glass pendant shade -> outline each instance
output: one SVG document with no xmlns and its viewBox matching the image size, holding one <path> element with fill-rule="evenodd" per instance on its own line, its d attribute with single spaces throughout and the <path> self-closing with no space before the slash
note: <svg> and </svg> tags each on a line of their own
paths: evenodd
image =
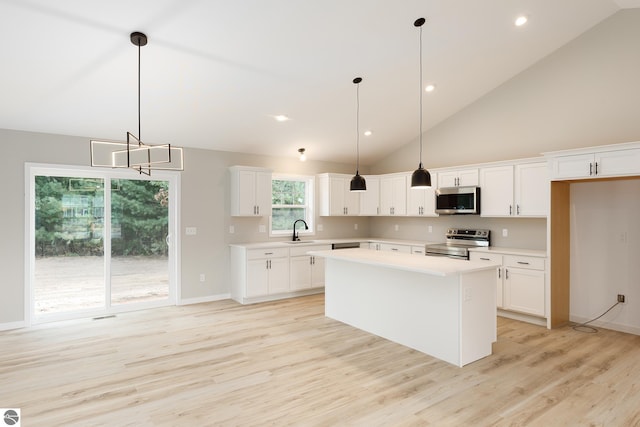
<svg viewBox="0 0 640 427">
<path fill-rule="evenodd" d="M 357 171 L 355 176 L 351 179 L 350 184 L 350 191 L 357 192 L 361 192 L 366 191 L 366 181 L 364 177 L 360 175 L 359 175 L 358 171 Z"/>
<path fill-rule="evenodd" d="M 415 170 L 412 174 L 411 179 L 411 188 L 416 189 L 425 189 L 431 187 L 431 176 L 428 170 L 423 168 L 422 163 L 420 163 L 419 168 Z"/>
</svg>

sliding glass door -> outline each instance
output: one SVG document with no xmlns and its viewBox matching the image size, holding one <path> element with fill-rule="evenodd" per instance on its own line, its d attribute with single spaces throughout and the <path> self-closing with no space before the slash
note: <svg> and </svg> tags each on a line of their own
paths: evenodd
<svg viewBox="0 0 640 427">
<path fill-rule="evenodd" d="M 121 311 L 171 304 L 175 302 L 177 270 L 175 245 L 171 245 L 169 236 L 174 233 L 176 208 L 173 204 L 177 194 L 176 176 L 139 177 L 128 170 L 126 175 L 119 171 L 100 173 L 90 170 L 32 166 L 30 170 L 31 203 L 29 277 L 31 321 L 36 323 L 44 321 L 103 315 Z"/>
</svg>

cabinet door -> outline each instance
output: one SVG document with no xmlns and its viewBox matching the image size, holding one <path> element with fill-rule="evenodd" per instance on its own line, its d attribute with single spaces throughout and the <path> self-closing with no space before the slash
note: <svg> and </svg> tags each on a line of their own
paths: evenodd
<svg viewBox="0 0 640 427">
<path fill-rule="evenodd" d="M 392 179 L 393 191 L 393 197 L 394 215 L 406 215 L 407 211 L 407 178 L 406 174 L 401 176 L 397 176 Z"/>
<path fill-rule="evenodd" d="M 496 269 L 496 304 L 498 308 L 504 308 L 504 295 L 503 278 L 502 255 L 496 254 L 492 254 L 480 252 L 470 252 L 470 261 L 491 262 L 499 265 Z"/>
<path fill-rule="evenodd" d="M 380 246 L 380 250 L 387 251 L 411 254 L 411 246 L 405 245 L 389 244 L 385 243 L 381 243 Z"/>
<path fill-rule="evenodd" d="M 513 268 L 508 267 L 504 269 L 505 273 L 505 308 L 509 310 L 517 311 L 528 314 L 539 316 L 545 316 L 545 302 L 544 279 L 545 275 L 544 271 Z"/>
<path fill-rule="evenodd" d="M 480 173 L 481 199 L 481 216 L 492 217 L 507 217 L 515 214 L 513 200 L 514 185 L 513 166 L 497 166 L 499 167 L 481 168 Z"/>
<path fill-rule="evenodd" d="M 255 203 L 258 216 L 270 216 L 272 209 L 272 174 L 267 172 L 257 172 L 255 176 Z"/>
<path fill-rule="evenodd" d="M 458 171 L 458 186 L 478 186 L 479 182 L 478 169 L 467 169 Z"/>
<path fill-rule="evenodd" d="M 596 153 L 595 158 L 595 164 L 597 164 L 597 176 L 612 176 L 635 175 L 640 174 L 640 149 L 629 149 L 627 150 L 619 150 L 606 152 Z M 594 164 L 594 174 L 596 174 L 595 170 L 596 166 Z"/>
<path fill-rule="evenodd" d="M 344 203 L 345 209 L 345 215 L 355 216 L 359 215 L 360 211 L 360 192 L 350 192 L 350 178 L 343 180 Z"/>
<path fill-rule="evenodd" d="M 252 171 L 238 171 L 238 184 L 237 195 L 239 203 L 238 202 L 239 208 L 238 215 L 250 216 L 257 215 L 256 204 L 256 172 Z"/>
<path fill-rule="evenodd" d="M 577 178 L 588 177 L 592 175 L 594 171 L 593 168 L 594 158 L 594 154 L 581 154 L 579 155 L 573 155 L 556 157 L 552 161 L 552 174 L 555 179 Z"/>
<path fill-rule="evenodd" d="M 293 291 L 311 288 L 311 256 L 297 256 L 290 258 L 290 290 Z"/>
<path fill-rule="evenodd" d="M 375 216 L 380 214 L 380 182 L 379 177 L 365 176 L 367 189 L 365 192 L 360 193 L 360 208 L 359 215 Z"/>
<path fill-rule="evenodd" d="M 275 258 L 270 260 L 269 259 L 268 282 L 268 290 L 269 294 L 275 294 L 289 291 L 289 258 Z"/>
<path fill-rule="evenodd" d="M 268 260 L 265 259 L 247 260 L 247 275 L 246 282 L 245 297 L 252 297 L 268 295 L 269 291 L 268 280 L 269 280 L 268 267 Z"/>
<path fill-rule="evenodd" d="M 528 217 L 545 217 L 548 215 L 549 197 L 549 189 L 550 185 L 548 176 L 549 174 L 547 162 L 541 162 L 539 163 L 521 164 L 515 166 L 515 195 L 516 215 Z"/>
<path fill-rule="evenodd" d="M 325 287 L 325 259 L 321 257 L 317 257 L 313 256 L 311 259 L 311 288 Z"/>
<path fill-rule="evenodd" d="M 458 171 L 450 171 L 448 172 L 442 172 L 438 173 L 437 181 L 438 183 L 437 187 L 440 188 L 453 187 L 457 186 Z"/>
<path fill-rule="evenodd" d="M 329 194 L 330 216 L 340 216 L 345 215 L 345 198 L 344 179 L 336 177 L 331 177 L 330 180 L 329 190 Z"/>
<path fill-rule="evenodd" d="M 380 179 L 380 201 L 381 215 L 392 215 L 393 201 L 393 184 L 390 178 L 386 177 Z"/>
</svg>

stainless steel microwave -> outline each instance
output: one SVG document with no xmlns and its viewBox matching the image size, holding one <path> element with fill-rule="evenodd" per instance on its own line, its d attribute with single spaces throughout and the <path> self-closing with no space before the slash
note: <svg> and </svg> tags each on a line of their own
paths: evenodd
<svg viewBox="0 0 640 427">
<path fill-rule="evenodd" d="M 439 188 L 436 192 L 436 207 L 435 212 L 439 214 L 480 214 L 480 187 L 472 186 L 474 187 L 455 187 Z"/>
</svg>

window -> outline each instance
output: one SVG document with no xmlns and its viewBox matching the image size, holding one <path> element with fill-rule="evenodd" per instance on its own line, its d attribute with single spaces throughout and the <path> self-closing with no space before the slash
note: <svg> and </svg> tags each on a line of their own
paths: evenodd
<svg viewBox="0 0 640 427">
<path fill-rule="evenodd" d="M 303 224 L 298 224 L 295 230 L 301 234 L 313 234 L 314 227 L 313 224 L 314 215 L 313 210 L 313 202 L 314 198 L 313 187 L 315 178 L 312 176 L 302 176 L 282 175 L 274 174 L 272 180 L 272 201 L 271 234 L 273 236 L 285 235 L 293 233 L 293 225 L 296 220 L 300 219 L 304 219 L 310 229 L 305 230 Z"/>
</svg>

